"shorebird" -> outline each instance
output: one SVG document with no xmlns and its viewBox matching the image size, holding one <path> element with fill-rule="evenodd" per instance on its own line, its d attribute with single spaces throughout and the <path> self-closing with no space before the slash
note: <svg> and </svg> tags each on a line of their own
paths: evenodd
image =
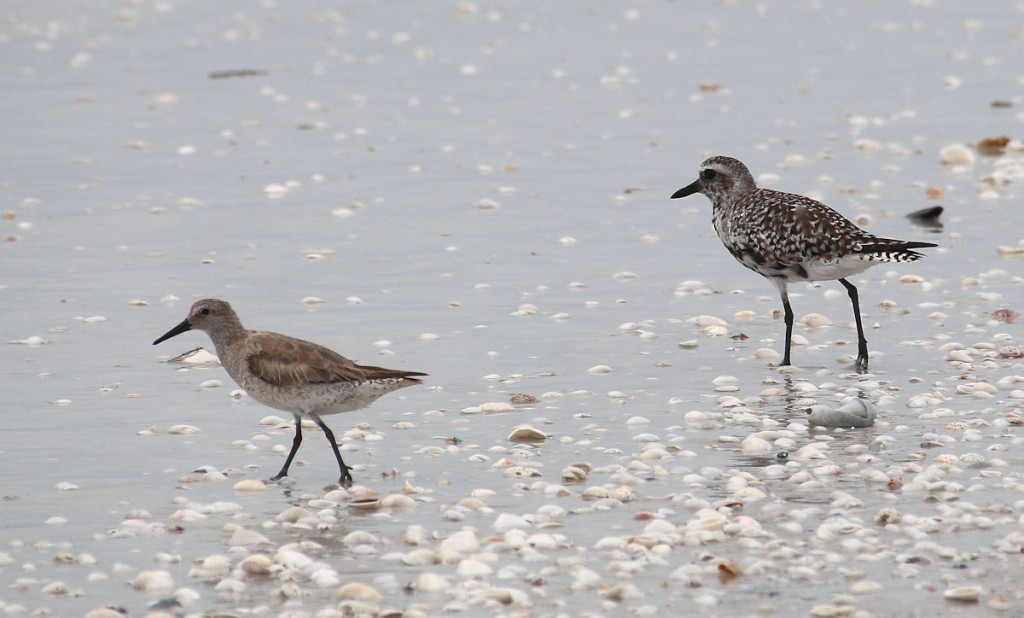
<svg viewBox="0 0 1024 618">
<path fill-rule="evenodd" d="M 269 480 L 277 481 L 285 477 L 302 441 L 301 419 L 307 418 L 316 423 L 327 437 L 341 472 L 339 484 L 348 488 L 352 483 L 350 469 L 343 461 L 333 433 L 320 417 L 364 408 L 380 397 L 395 390 L 421 383 L 417 377 L 428 375 L 424 373 L 360 365 L 321 345 L 272 332 L 246 330 L 228 302 L 216 299 L 202 299 L 193 304 L 186 319 L 153 342 L 153 346 L 190 330 L 204 330 L 212 340 L 221 363 L 231 378 L 255 400 L 274 409 L 290 412 L 295 420 L 295 434 L 291 449 L 279 473 Z"/>
<path fill-rule="evenodd" d="M 785 350 L 781 365 L 790 365 L 793 313 L 788 296 L 787 286 L 790 282 L 837 280 L 845 287 L 852 303 L 858 337 L 858 353 L 854 368 L 861 374 L 868 369 L 868 349 L 861 318 L 857 288 L 846 279 L 881 262 L 911 262 L 925 256 L 911 249 L 937 247 L 934 243 L 881 238 L 861 229 L 828 206 L 805 196 L 759 188 L 747 167 L 735 158 L 714 156 L 700 164 L 698 180 L 672 194 L 672 200 L 701 192 L 712 201 L 714 229 L 725 247 L 740 263 L 771 281 L 779 291 L 783 305 L 786 329 Z"/>
</svg>

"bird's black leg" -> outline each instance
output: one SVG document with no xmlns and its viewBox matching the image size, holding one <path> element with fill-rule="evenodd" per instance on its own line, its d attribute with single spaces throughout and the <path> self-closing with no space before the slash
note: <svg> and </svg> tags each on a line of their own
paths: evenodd
<svg viewBox="0 0 1024 618">
<path fill-rule="evenodd" d="M 855 368 L 858 373 L 865 373 L 868 368 L 868 353 L 867 342 L 864 333 L 859 305 L 859 301 L 857 288 L 843 277 L 838 280 L 847 290 L 853 306 L 854 316 L 858 334 L 858 355 L 855 364 Z"/>
<path fill-rule="evenodd" d="M 301 444 L 302 440 L 301 417 L 295 415 L 295 435 L 293 439 L 292 447 L 283 466 L 277 475 L 269 479 L 272 481 L 277 481 L 287 476 L 289 468 Z"/>
<path fill-rule="evenodd" d="M 784 356 L 780 366 L 787 366 L 791 365 L 791 351 L 792 333 L 794 321 L 794 315 L 788 297 L 788 292 L 784 284 L 780 289 L 780 294 L 784 309 L 784 318 L 786 329 L 784 352 Z"/>
<path fill-rule="evenodd" d="M 341 474 L 339 480 L 339 485 L 346 488 L 351 487 L 354 482 L 350 473 L 350 469 L 344 462 L 341 455 L 334 435 L 330 428 L 325 424 L 319 416 L 312 416 L 313 419 L 323 431 L 330 444 L 337 461 Z"/>
</svg>

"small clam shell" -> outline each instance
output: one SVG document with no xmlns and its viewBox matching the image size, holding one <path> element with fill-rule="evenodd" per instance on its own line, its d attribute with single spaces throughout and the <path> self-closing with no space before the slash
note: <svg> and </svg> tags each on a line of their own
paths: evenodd
<svg viewBox="0 0 1024 618">
<path fill-rule="evenodd" d="M 270 574 L 273 564 L 273 560 L 268 556 L 264 554 L 253 554 L 242 560 L 239 566 L 244 573 L 251 575 L 265 575 Z"/>
<path fill-rule="evenodd" d="M 348 599 L 374 603 L 381 601 L 382 597 L 381 593 L 368 585 L 357 582 L 351 582 L 342 586 L 338 591 L 337 596 L 342 599 Z"/>
<path fill-rule="evenodd" d="M 874 424 L 876 413 L 874 406 L 870 402 L 860 399 L 852 399 L 836 410 L 823 405 L 811 405 L 808 420 L 809 424 L 830 427 L 869 427 Z"/>
<path fill-rule="evenodd" d="M 946 590 L 942 595 L 946 600 L 966 603 L 976 603 L 980 600 L 981 592 L 981 588 L 976 586 L 957 586 Z"/>
<path fill-rule="evenodd" d="M 365 498 L 349 501 L 348 506 L 349 510 L 363 511 L 372 511 L 380 509 L 382 505 L 381 499 L 376 498 Z"/>
<path fill-rule="evenodd" d="M 267 486 L 263 481 L 256 479 L 246 479 L 236 483 L 233 487 L 233 490 L 237 492 L 258 492 L 267 490 Z"/>
<path fill-rule="evenodd" d="M 539 430 L 529 425 L 520 425 L 515 427 L 508 437 L 508 441 L 516 443 L 530 443 L 543 442 L 548 436 Z"/>
</svg>

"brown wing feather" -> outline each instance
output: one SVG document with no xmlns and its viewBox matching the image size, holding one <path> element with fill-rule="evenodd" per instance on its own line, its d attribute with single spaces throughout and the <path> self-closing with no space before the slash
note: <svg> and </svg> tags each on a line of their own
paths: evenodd
<svg viewBox="0 0 1024 618">
<path fill-rule="evenodd" d="M 344 381 L 364 381 L 367 377 L 354 362 L 327 348 L 314 343 L 285 336 L 264 337 L 262 333 L 254 333 L 250 340 L 255 349 L 248 359 L 249 367 L 256 376 L 276 386 L 287 387 L 303 384 L 314 384 Z"/>
<path fill-rule="evenodd" d="M 399 378 L 417 375 L 426 375 L 421 373 L 361 366 L 326 347 L 307 341 L 270 333 L 257 332 L 252 334 L 250 342 L 254 349 L 248 358 L 249 369 L 260 379 L 280 387 L 290 387 L 302 384 L 324 384 L 338 382 L 360 382 L 383 378 Z M 275 335 L 270 338 L 263 335 Z"/>
</svg>

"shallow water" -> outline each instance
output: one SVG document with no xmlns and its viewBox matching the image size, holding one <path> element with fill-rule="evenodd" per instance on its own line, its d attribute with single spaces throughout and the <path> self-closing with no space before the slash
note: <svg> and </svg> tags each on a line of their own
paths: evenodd
<svg viewBox="0 0 1024 618">
<path fill-rule="evenodd" d="M 942 147 L 1021 133 L 1021 10 L 1004 4 L 631 3 L 279 4 L 84 2 L 7 4 L 0 37 L 5 130 L 0 294 L 5 388 L 0 612 L 73 615 L 112 604 L 136 614 L 185 587 L 199 594 L 182 612 L 303 615 L 338 607 L 337 584 L 321 588 L 287 569 L 265 577 L 231 575 L 247 587 L 231 594 L 189 570 L 212 553 L 241 557 L 304 539 L 306 553 L 349 581 L 371 584 L 384 596 L 371 607 L 403 609 L 408 615 L 569 615 L 703 611 L 710 614 L 1014 615 L 1022 612 L 1018 556 L 999 545 L 1024 522 L 1020 428 L 1021 361 L 997 356 L 999 346 L 1021 346 L 1019 327 L 997 310 L 1020 310 L 1021 258 L 997 247 L 1020 248 L 1021 151 L 982 157 L 965 169 L 938 163 Z M 258 423 L 273 411 L 231 394 L 235 387 L 219 368 L 182 370 L 160 362 L 209 341 L 194 332 L 153 347 L 149 343 L 183 318 L 191 301 L 208 295 L 230 300 L 247 326 L 315 340 L 362 362 L 429 372 L 426 385 L 389 395 L 367 411 L 328 419 L 339 435 L 364 422 L 381 440 L 343 439 L 357 482 L 386 496 L 414 485 L 417 508 L 360 514 L 341 506 L 319 532 L 274 522 L 283 509 L 319 498 L 337 473 L 322 437 L 309 430 L 292 485 L 250 495 L 231 490 L 236 480 L 265 478 L 277 470 L 292 435 Z M 878 235 L 939 242 L 921 263 L 876 267 L 857 277 L 872 356 L 872 377 L 847 373 L 855 338 L 848 298 L 836 282 L 790 289 L 796 315 L 821 312 L 835 324 L 815 329 L 797 326 L 796 373 L 780 373 L 757 350 L 781 351 L 783 330 L 772 286 L 732 261 L 713 233 L 707 199 L 667 200 L 712 152 L 737 156 L 768 186 L 819 197 Z M 393 561 L 408 525 L 422 525 L 435 543 L 466 526 L 490 539 L 500 512 L 530 517 L 528 533 L 561 535 L 554 547 L 510 550 L 508 538 L 482 543 L 494 574 L 461 577 L 455 564 L 408 566 Z M 760 521 L 765 535 L 618 545 L 607 539 L 654 537 L 649 517 L 683 527 L 702 505 Z M 878 422 L 869 430 L 803 432 L 805 397 L 830 405 L 862 391 L 880 406 Z M 550 392 L 563 394 L 505 414 L 466 414 L 472 406 Z M 757 431 L 796 431 L 762 457 L 743 453 L 741 441 Z M 902 215 L 936 203 L 946 207 L 940 230 L 915 227 Z M 132 590 L 131 581 L 146 570 L 166 570 L 175 580 L 171 590 Z M 553 436 L 538 447 L 512 446 L 506 436 L 524 422 Z M 262 531 L 270 545 L 232 548 L 230 523 Z M 588 487 L 632 488 L 635 499 L 614 504 L 584 497 Z M 425 572 L 439 572 L 454 584 L 443 592 L 404 591 Z M 565 465 L 590 462 L 588 480 L 555 492 Z M 979 603 L 946 602 L 942 592 L 961 584 L 981 587 Z M 505 456 L 536 470 L 538 477 L 509 479 L 494 464 Z M 693 322 L 702 314 L 726 320 L 726 336 L 707 336 Z M 864 482 L 866 470 L 880 471 L 924 493 Z M 228 472 L 226 482 L 190 482 L 201 465 Z M 903 524 L 881 527 L 872 521 L 887 506 L 905 515 Z M 537 514 L 552 503 L 566 512 L 548 529 Z M 376 546 L 345 544 L 350 531 L 372 532 Z M 799 447 L 826 444 L 824 460 L 797 457 Z M 641 459 L 645 444 L 661 444 L 665 460 Z M 184 523 L 174 515 L 193 506 L 209 517 Z M 480 488 L 482 508 L 452 508 Z M 737 563 L 739 577 L 718 576 L 721 559 Z M 948 360 L 955 343 L 965 347 L 973 362 Z M 301 599 L 281 595 L 290 577 L 302 587 Z M 169 435 L 176 424 L 196 425 L 200 434 Z M 851 494 L 861 505 L 837 505 L 832 492 Z M 498 587 L 521 591 L 503 604 Z M 63 554 L 96 558 L 65 565 Z M 985 180 L 1008 168 L 1005 184 Z M 830 521 L 855 523 L 833 534 Z M 69 592 L 43 591 L 60 580 Z M 600 576 L 587 584 L 580 566 Z"/>
</svg>

